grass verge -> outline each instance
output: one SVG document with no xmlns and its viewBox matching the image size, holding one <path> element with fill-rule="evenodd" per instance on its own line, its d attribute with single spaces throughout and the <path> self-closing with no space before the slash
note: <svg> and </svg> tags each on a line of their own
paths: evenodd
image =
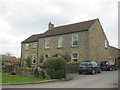
<svg viewBox="0 0 120 90">
<path fill-rule="evenodd" d="M 25 82 L 23 83 L 28 82 L 36 82 L 43 81 L 52 80 L 50 79 L 43 79 L 29 76 L 13 75 L 9 75 L 8 73 L 1 73 L 0 74 L 2 74 L 2 78 L 0 78 L 0 81 L 2 81 L 2 83 L 20 83 Z"/>
</svg>

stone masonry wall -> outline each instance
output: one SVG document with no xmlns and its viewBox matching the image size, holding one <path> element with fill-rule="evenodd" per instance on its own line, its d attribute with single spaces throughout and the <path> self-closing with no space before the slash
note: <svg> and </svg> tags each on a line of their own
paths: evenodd
<svg viewBox="0 0 120 90">
<path fill-rule="evenodd" d="M 86 31 L 82 32 L 72 33 L 68 34 L 60 35 L 49 37 L 50 39 L 50 47 L 49 49 L 45 49 L 45 42 L 44 44 L 45 38 L 40 38 L 39 41 L 39 54 L 38 58 L 39 57 L 42 55 L 44 56 L 44 54 L 49 54 L 50 58 L 51 57 L 56 54 L 59 53 L 66 54 L 71 57 L 71 55 L 73 52 L 77 52 L 78 54 L 78 58 L 79 62 L 84 60 L 88 60 L 88 31 Z M 72 47 L 71 42 L 71 38 L 72 34 L 78 34 L 79 42 L 78 40 L 79 45 L 76 47 Z M 63 37 L 63 46 L 62 48 L 58 48 L 57 44 L 58 42 L 58 37 L 61 36 Z"/>
<path fill-rule="evenodd" d="M 23 43 L 21 46 L 21 50 L 22 48 L 21 52 L 21 56 L 22 60 L 26 59 L 25 58 L 25 57 L 29 57 L 28 56 L 32 58 L 32 56 L 36 56 L 37 58 L 37 52 L 38 46 L 37 48 L 33 48 L 33 43 L 35 42 L 28 43 L 29 45 L 29 49 L 27 50 L 24 49 L 24 47 L 26 43 Z M 33 67 L 35 64 L 32 64 Z M 23 62 L 23 61 L 22 61 L 22 62 Z"/>
<path fill-rule="evenodd" d="M 109 49 L 108 48 L 110 47 L 106 48 L 105 47 L 105 41 L 106 39 L 108 43 L 109 43 L 106 37 L 101 25 L 99 21 L 97 20 L 91 27 L 89 30 L 89 60 L 93 60 L 98 62 L 99 63 L 102 61 L 110 59 L 109 58 Z"/>
</svg>

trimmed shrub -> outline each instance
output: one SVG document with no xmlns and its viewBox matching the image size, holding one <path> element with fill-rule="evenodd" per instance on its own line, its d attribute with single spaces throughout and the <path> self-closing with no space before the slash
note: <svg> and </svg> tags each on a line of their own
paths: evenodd
<svg viewBox="0 0 120 90">
<path fill-rule="evenodd" d="M 49 74 L 52 79 L 57 79 L 64 78 L 64 73 L 66 62 L 67 61 L 63 58 L 54 57 L 49 59 L 48 59 L 43 63 L 43 67 L 47 72 L 48 76 Z"/>
<path fill-rule="evenodd" d="M 65 54 L 60 54 L 61 57 L 64 58 L 68 63 L 71 59 L 71 56 L 67 53 Z M 58 54 L 54 54 L 56 55 L 53 55 L 53 57 L 57 57 L 60 56 Z"/>
</svg>

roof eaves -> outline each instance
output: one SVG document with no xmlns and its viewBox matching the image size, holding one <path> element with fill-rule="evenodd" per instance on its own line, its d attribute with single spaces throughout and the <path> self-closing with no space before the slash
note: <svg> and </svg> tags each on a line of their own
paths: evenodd
<svg viewBox="0 0 120 90">
<path fill-rule="evenodd" d="M 37 38 L 42 38 L 54 36 L 67 34 L 79 32 L 84 32 L 89 30 L 87 29 L 88 30 L 84 30 L 71 32 L 62 33 L 58 34 L 48 35 L 40 37 Z"/>
</svg>

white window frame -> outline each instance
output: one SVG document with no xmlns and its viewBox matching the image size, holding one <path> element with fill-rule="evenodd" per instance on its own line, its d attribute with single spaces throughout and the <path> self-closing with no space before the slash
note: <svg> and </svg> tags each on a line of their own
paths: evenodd
<svg viewBox="0 0 120 90">
<path fill-rule="evenodd" d="M 50 48 L 50 38 L 45 38 L 45 48 Z"/>
<path fill-rule="evenodd" d="M 37 42 L 35 42 L 32 44 L 32 48 L 35 48 L 33 49 L 37 48 Z"/>
<path fill-rule="evenodd" d="M 32 57 L 32 64 L 35 64 L 36 64 L 37 60 L 37 58 L 34 54 Z M 34 62 L 35 59 L 35 63 Z"/>
<path fill-rule="evenodd" d="M 27 43 L 24 45 L 24 49 L 27 50 L 29 49 L 29 44 Z"/>
<path fill-rule="evenodd" d="M 78 46 L 78 34 L 73 34 L 72 37 L 72 47 L 74 47 Z M 74 45 L 74 41 L 75 43 L 77 40 L 77 45 Z M 73 38 L 76 37 L 76 39 Z"/>
<path fill-rule="evenodd" d="M 49 58 L 51 56 L 48 54 L 44 54 L 44 60 Z M 45 56 L 48 55 L 48 57 Z"/>
<path fill-rule="evenodd" d="M 75 62 L 74 58 L 75 59 L 77 59 L 76 63 L 77 61 L 78 63 L 78 53 L 77 52 L 73 52 L 71 55 L 71 62 Z M 77 53 L 77 57 L 75 57 L 77 58 L 73 57 L 73 53 L 74 54 Z"/>
<path fill-rule="evenodd" d="M 104 44 L 105 46 L 105 48 L 108 48 L 108 43 L 106 39 Z"/>
<path fill-rule="evenodd" d="M 63 37 L 58 37 L 58 48 L 62 48 L 63 46 Z"/>
<path fill-rule="evenodd" d="M 58 53 L 58 57 L 63 57 L 63 54 L 62 53 Z"/>
</svg>

